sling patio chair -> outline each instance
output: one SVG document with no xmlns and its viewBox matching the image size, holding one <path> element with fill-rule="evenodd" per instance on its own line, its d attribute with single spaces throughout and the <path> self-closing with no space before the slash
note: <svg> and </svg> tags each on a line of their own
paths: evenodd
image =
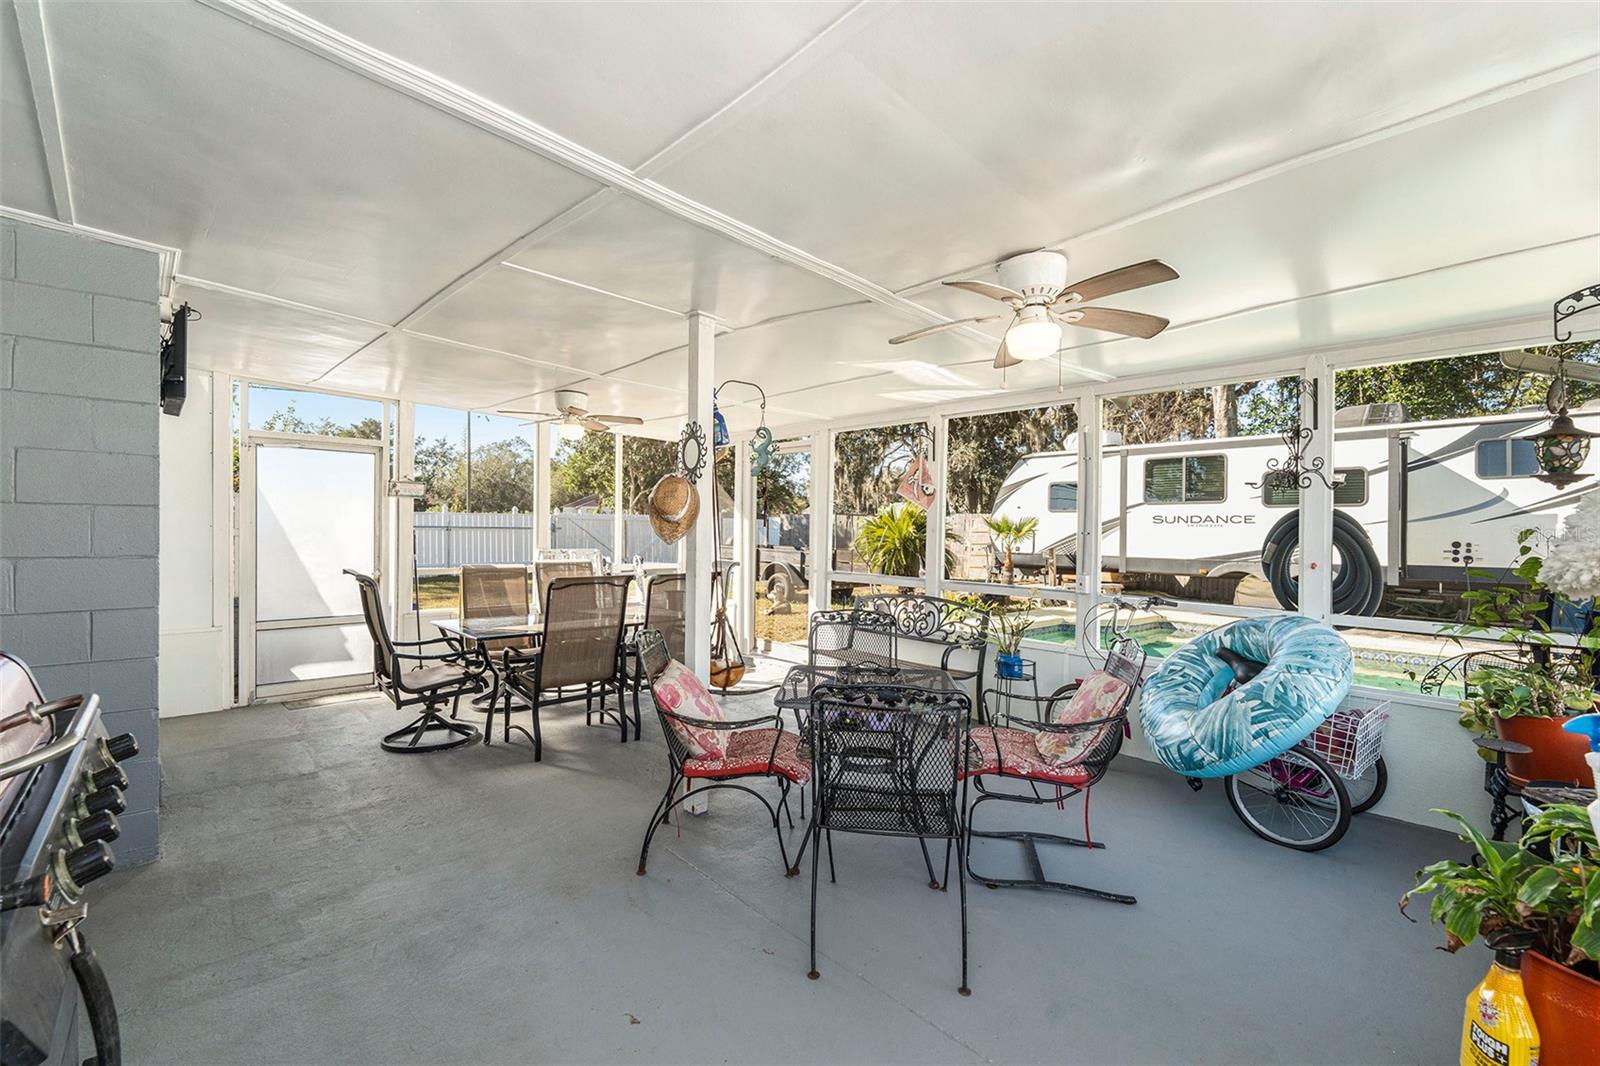
<svg viewBox="0 0 1600 1066">
<path fill-rule="evenodd" d="M 989 888 L 1016 887 L 1052 890 L 1133 905 L 1136 897 L 1046 879 L 1037 850 L 1039 842 L 1101 850 L 1106 845 L 1093 839 L 1090 829 L 1090 788 L 1103 777 L 1128 734 L 1128 714 L 1141 679 L 1146 651 L 1133 638 L 1124 638 L 1111 647 L 1102 668 L 1039 699 L 988 688 L 983 696 L 998 698 L 984 725 L 973 726 L 971 747 L 964 775 L 971 778 L 977 795 L 967 813 L 967 874 Z M 1084 838 L 1019 830 L 977 830 L 976 823 L 979 807 L 993 801 L 1034 805 L 1061 804 L 1081 793 L 1084 798 Z M 1030 875 L 1024 878 L 1007 878 L 980 873 L 972 868 L 972 839 L 1011 840 L 1022 844 Z M 1012 699 L 1032 704 L 1041 712 L 1034 718 L 1009 713 Z M 993 788 L 993 778 L 1026 784 L 1026 791 L 1018 792 Z"/>
<path fill-rule="evenodd" d="M 621 650 L 626 617 L 628 576 L 553 578 L 548 588 L 542 613 L 543 636 L 537 651 L 528 656 L 514 656 L 511 650 L 502 651 L 504 738 L 509 743 L 512 728 L 522 732 L 533 744 L 535 761 L 542 759 L 541 708 L 583 699 L 590 722 L 596 712 L 605 720 L 611 713 L 604 704 L 608 696 L 617 697 L 616 717 L 624 743 L 627 739 L 627 715 L 623 703 L 624 681 Z M 511 723 L 513 695 L 526 701 L 532 713 L 532 732 Z M 492 728 L 494 712 L 491 708 L 485 732 Z M 596 699 L 601 702 L 598 713 L 593 708 Z"/>
<path fill-rule="evenodd" d="M 542 605 L 545 601 L 551 581 L 565 577 L 587 577 L 596 575 L 596 566 L 592 561 L 580 559 L 540 560 L 534 563 L 536 602 Z"/>
<path fill-rule="evenodd" d="M 781 714 L 728 721 L 704 683 L 684 663 L 671 656 L 662 632 L 646 629 L 639 638 L 641 668 L 648 679 L 666 742 L 669 771 L 667 787 L 651 816 L 641 850 L 637 874 L 646 875 L 649 847 L 657 829 L 666 824 L 675 807 L 694 796 L 724 788 L 754 795 L 766 808 L 777 836 L 786 877 L 796 876 L 806 839 L 792 864 L 788 859 L 780 818 L 788 813 L 787 802 L 790 787 L 810 780 L 811 766 L 800 749 L 797 735 L 784 729 Z M 777 782 L 780 795 L 776 804 L 744 782 L 764 778 Z"/>
<path fill-rule="evenodd" d="M 399 708 L 421 706 L 421 714 L 406 726 L 384 736 L 380 745 L 386 750 L 399 753 L 426 753 L 446 750 L 476 741 L 480 734 L 475 727 L 445 718 L 439 711 L 447 701 L 452 704 L 452 715 L 461 695 L 481 693 L 488 688 L 486 663 L 464 660 L 449 642 L 441 638 L 428 641 L 394 641 L 389 633 L 376 579 L 348 568 L 342 572 L 354 578 L 359 585 L 363 614 L 374 648 L 374 676 L 379 689 Z M 434 653 L 424 653 L 425 648 L 441 649 Z"/>
<path fill-rule="evenodd" d="M 459 614 L 463 621 L 508 617 L 526 618 L 531 612 L 530 587 L 528 569 L 521 565 L 462 565 L 460 577 Z M 488 660 L 509 649 L 518 657 L 527 656 L 538 644 L 534 638 L 523 636 L 480 642 L 476 651 Z M 500 677 L 496 673 L 486 702 L 493 707 L 499 695 Z M 463 654 L 471 654 L 472 649 L 462 648 Z"/>
<path fill-rule="evenodd" d="M 682 572 L 651 575 L 642 591 L 644 614 L 640 634 L 653 629 L 663 638 L 669 658 L 682 661 L 685 656 L 685 610 L 686 576 Z M 627 643 L 624 648 L 624 663 L 631 680 L 634 723 L 634 738 L 639 740 L 641 727 L 640 708 L 640 691 L 649 682 L 642 660 L 642 634 Z"/>
</svg>

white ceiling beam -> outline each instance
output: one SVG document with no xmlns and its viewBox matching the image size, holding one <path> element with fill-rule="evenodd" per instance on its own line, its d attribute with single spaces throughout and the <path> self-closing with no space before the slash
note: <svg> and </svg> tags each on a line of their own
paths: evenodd
<svg viewBox="0 0 1600 1066">
<path fill-rule="evenodd" d="M 59 112 L 41 0 L 13 0 L 39 130 L 43 147 L 56 218 L 69 226 L 75 222 L 75 216 L 66 158 L 66 149 Z"/>
<path fill-rule="evenodd" d="M 525 117 L 442 78 L 341 33 L 276 0 L 198 0 L 205 5 L 375 82 L 408 96 L 599 183 L 640 200 L 665 213 L 721 235 L 778 260 L 800 268 L 919 321 L 945 323 L 949 317 L 668 188 Z M 965 326 L 954 331 L 983 343 L 993 343 L 993 338 Z"/>
</svg>

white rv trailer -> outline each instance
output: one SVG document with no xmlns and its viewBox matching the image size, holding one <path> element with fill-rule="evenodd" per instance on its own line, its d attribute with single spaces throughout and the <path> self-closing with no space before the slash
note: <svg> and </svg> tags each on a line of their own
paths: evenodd
<svg viewBox="0 0 1600 1066">
<path fill-rule="evenodd" d="M 1516 564 L 1519 531 L 1532 527 L 1552 533 L 1584 493 L 1600 484 L 1596 478 L 1558 489 L 1533 477 L 1538 471 L 1532 442 L 1513 438 L 1535 431 L 1544 419 L 1542 411 L 1411 423 L 1400 404 L 1382 404 L 1341 410 L 1335 417 L 1334 610 L 1349 614 L 1376 614 L 1386 589 L 1414 589 L 1422 596 L 1466 587 L 1469 568 L 1500 571 Z M 1111 571 L 1221 579 L 1228 593 L 1247 574 L 1266 579 L 1283 607 L 1291 607 L 1296 597 L 1299 488 L 1266 478 L 1269 459 L 1282 464 L 1288 449 L 1277 435 L 1126 445 L 1110 433 L 1103 448 L 1101 532 L 1102 565 Z M 1077 455 L 1071 450 L 1025 455 L 1008 474 L 991 513 L 1039 519 L 1034 537 L 1013 556 L 1021 567 L 1041 567 L 1049 556 L 1064 564 L 1077 558 Z M 1600 432 L 1600 410 L 1592 404 L 1572 416 L 1582 428 Z M 1589 474 L 1600 472 L 1599 448 L 1582 468 Z"/>
</svg>

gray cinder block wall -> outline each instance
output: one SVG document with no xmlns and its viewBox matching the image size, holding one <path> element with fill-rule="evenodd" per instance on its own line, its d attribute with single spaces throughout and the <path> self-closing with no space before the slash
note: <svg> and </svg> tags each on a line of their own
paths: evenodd
<svg viewBox="0 0 1600 1066">
<path fill-rule="evenodd" d="M 10 220 L 0 220 L 0 647 L 29 663 L 49 698 L 86 691 L 99 692 L 108 731 L 134 733 L 141 753 L 125 767 L 130 783 L 117 853 L 123 865 L 157 857 L 160 775 L 157 720 L 159 269 L 155 254 Z"/>
</svg>

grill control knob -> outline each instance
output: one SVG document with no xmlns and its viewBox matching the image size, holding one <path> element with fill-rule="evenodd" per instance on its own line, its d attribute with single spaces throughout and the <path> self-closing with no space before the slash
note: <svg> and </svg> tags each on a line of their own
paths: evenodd
<svg viewBox="0 0 1600 1066">
<path fill-rule="evenodd" d="M 138 754 L 139 746 L 136 738 L 130 733 L 123 733 L 104 741 L 106 751 L 110 758 L 117 762 L 124 762 Z"/>
<path fill-rule="evenodd" d="M 80 888 L 112 871 L 115 863 L 114 856 L 111 850 L 104 842 L 97 841 L 82 846 L 74 850 L 66 856 L 65 863 L 66 872 L 74 884 Z"/>
<path fill-rule="evenodd" d="M 79 841 L 83 844 L 91 844 L 97 842 L 112 842 L 120 836 L 120 824 L 112 812 L 107 810 L 96 813 L 85 819 L 75 823 L 75 829 Z"/>
<path fill-rule="evenodd" d="M 107 786 L 89 793 L 83 800 L 84 811 L 89 815 L 105 812 L 116 814 L 124 812 L 127 806 L 126 801 L 120 789 L 114 786 Z"/>
<path fill-rule="evenodd" d="M 127 790 L 129 782 L 126 773 L 119 767 L 115 765 L 108 765 L 88 773 L 92 788 L 97 789 L 112 787 L 123 790 Z"/>
</svg>

